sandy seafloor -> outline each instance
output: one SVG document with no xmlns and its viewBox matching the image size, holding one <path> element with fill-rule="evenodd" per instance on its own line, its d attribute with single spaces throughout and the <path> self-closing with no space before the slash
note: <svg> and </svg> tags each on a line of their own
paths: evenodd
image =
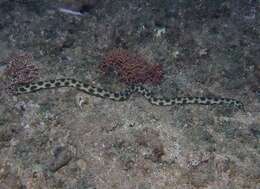
<svg viewBox="0 0 260 189">
<path fill-rule="evenodd" d="M 0 76 L 1 80 L 0 119 L 0 189 L 95 189 L 117 188 L 124 189 L 249 189 L 260 189 L 260 184 L 260 47 L 260 33 L 259 0 L 229 0 L 205 1 L 177 0 L 119 0 L 81 1 L 66 1 L 0 0 Z M 141 95 L 134 95 L 126 102 L 116 102 L 87 95 L 74 89 L 63 88 L 49 90 L 18 96 L 7 94 L 4 90 L 4 71 L 7 67 L 5 60 L 14 52 L 25 52 L 33 54 L 33 61 L 40 69 L 40 79 L 52 79 L 64 77 L 72 77 L 115 91 L 127 87 L 114 77 L 102 77 L 98 68 L 106 51 L 120 47 L 125 48 L 132 52 L 140 53 L 151 62 L 162 64 L 164 71 L 164 78 L 159 86 L 145 85 L 158 96 L 222 96 L 241 100 L 245 105 L 245 112 L 222 106 L 199 106 L 193 105 L 165 107 L 152 106 Z M 66 3 L 66 8 L 77 11 L 81 10 L 85 14 L 80 16 L 59 12 L 58 8 L 65 7 Z"/>
</svg>

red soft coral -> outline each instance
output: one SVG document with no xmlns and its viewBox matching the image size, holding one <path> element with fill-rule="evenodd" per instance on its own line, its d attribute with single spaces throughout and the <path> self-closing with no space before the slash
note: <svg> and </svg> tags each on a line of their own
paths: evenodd
<svg viewBox="0 0 260 189">
<path fill-rule="evenodd" d="M 120 80 L 121 81 L 127 84 L 142 84 L 146 83 L 157 84 L 161 81 L 163 77 L 163 73 L 162 66 L 159 64 L 149 64 L 142 56 L 134 54 L 130 54 L 129 51 L 122 49 L 113 49 L 106 54 L 103 62 L 100 66 L 100 69 L 105 73 L 109 73 L 107 72 L 113 71 L 119 76 Z"/>
<path fill-rule="evenodd" d="M 12 83 L 13 84 L 17 85 L 18 84 L 22 84 L 31 82 L 37 78 L 38 78 L 38 67 L 32 63 L 33 58 L 31 54 L 29 53 L 15 53 L 11 55 L 10 55 L 6 61 L 8 65 L 7 66 L 7 70 L 6 68 L 5 74 L 11 79 Z"/>
<path fill-rule="evenodd" d="M 4 81 L 5 88 L 7 92 L 8 93 L 12 94 L 16 92 L 15 89 L 16 86 L 22 84 L 33 82 L 34 80 L 38 78 L 39 73 L 39 69 L 36 65 L 32 63 L 33 61 L 33 56 L 29 53 L 24 52 L 20 53 L 15 53 L 11 54 L 5 61 L 2 61 L 7 64 L 7 67 L 5 71 L 6 78 Z"/>
</svg>

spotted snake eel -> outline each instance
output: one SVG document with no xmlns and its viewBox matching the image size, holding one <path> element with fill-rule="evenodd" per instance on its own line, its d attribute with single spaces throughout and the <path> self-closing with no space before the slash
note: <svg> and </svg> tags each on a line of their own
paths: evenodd
<svg viewBox="0 0 260 189">
<path fill-rule="evenodd" d="M 241 110 L 245 110 L 244 109 L 243 103 L 235 99 L 227 98 L 205 97 L 185 97 L 163 98 L 158 98 L 153 95 L 152 92 L 142 86 L 132 86 L 123 91 L 119 92 L 111 92 L 107 90 L 87 84 L 77 80 L 69 78 L 64 78 L 60 79 L 42 81 L 39 81 L 34 83 L 24 84 L 17 86 L 15 90 L 16 96 L 21 94 L 34 92 L 39 90 L 46 89 L 64 87 L 72 87 L 84 92 L 90 95 L 99 97 L 103 98 L 107 98 L 116 101 L 123 101 L 128 100 L 130 96 L 134 93 L 138 93 L 148 100 L 151 104 L 161 106 L 169 106 L 177 104 L 182 105 L 188 104 L 211 105 L 220 105 L 218 104 L 228 105 Z"/>
</svg>

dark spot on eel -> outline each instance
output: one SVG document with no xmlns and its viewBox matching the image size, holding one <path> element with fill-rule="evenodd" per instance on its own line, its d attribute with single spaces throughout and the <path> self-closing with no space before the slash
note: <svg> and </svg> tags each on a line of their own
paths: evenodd
<svg viewBox="0 0 260 189">
<path fill-rule="evenodd" d="M 31 85 L 30 90 L 34 90 L 37 89 L 37 86 L 32 86 Z"/>
<path fill-rule="evenodd" d="M 165 99 L 165 100 L 168 104 L 170 101 L 170 99 Z"/>
<path fill-rule="evenodd" d="M 157 98 L 153 98 L 153 102 L 154 100 L 155 102 L 159 100 Z"/>
<path fill-rule="evenodd" d="M 111 94 L 108 93 L 104 94 L 104 97 L 109 97 L 110 95 Z"/>
<path fill-rule="evenodd" d="M 103 92 L 103 89 L 99 88 L 97 88 L 97 90 L 99 93 Z"/>
<path fill-rule="evenodd" d="M 87 88 L 90 86 L 87 84 L 83 84 L 84 87 Z"/>
<path fill-rule="evenodd" d="M 25 88 L 21 87 L 20 86 L 19 91 L 25 92 L 27 90 Z"/>
<path fill-rule="evenodd" d="M 119 98 L 119 101 L 124 101 L 126 98 L 122 96 Z"/>
<path fill-rule="evenodd" d="M 45 84 L 46 89 L 47 88 L 51 87 L 51 84 L 47 83 L 48 84 Z"/>
<path fill-rule="evenodd" d="M 36 84 L 41 85 L 43 85 L 43 83 L 44 82 L 40 81 Z"/>
<path fill-rule="evenodd" d="M 177 97 L 176 100 L 178 101 L 182 101 L 182 98 L 181 97 Z"/>
<path fill-rule="evenodd" d="M 62 84 L 59 82 L 58 82 L 54 84 L 56 85 L 54 86 L 58 87 Z"/>
<path fill-rule="evenodd" d="M 90 88 L 88 92 L 90 93 L 94 93 L 94 89 Z"/>
<path fill-rule="evenodd" d="M 200 97 L 200 99 L 201 101 L 205 101 L 207 99 L 204 97 Z"/>
</svg>

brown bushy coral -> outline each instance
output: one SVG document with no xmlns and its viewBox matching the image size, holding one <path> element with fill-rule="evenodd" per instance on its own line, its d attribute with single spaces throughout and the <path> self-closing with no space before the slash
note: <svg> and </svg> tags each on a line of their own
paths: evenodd
<svg viewBox="0 0 260 189">
<path fill-rule="evenodd" d="M 12 90 L 13 87 L 20 84 L 29 83 L 33 81 L 38 78 L 39 71 L 37 66 L 32 63 L 33 58 L 31 54 L 29 53 L 13 53 L 4 61 L 7 65 L 7 67 L 5 71 L 6 79 L 6 87 Z M 8 91 L 11 92 L 13 91 Z"/>
<path fill-rule="evenodd" d="M 130 54 L 128 50 L 122 49 L 114 49 L 110 51 L 105 55 L 103 63 L 100 65 L 100 69 L 105 73 L 112 71 L 116 73 L 121 81 L 127 84 L 142 84 L 146 83 L 157 84 L 161 81 L 163 77 L 163 73 L 162 66 L 159 64 L 149 64 L 142 56 L 135 54 Z"/>
</svg>

